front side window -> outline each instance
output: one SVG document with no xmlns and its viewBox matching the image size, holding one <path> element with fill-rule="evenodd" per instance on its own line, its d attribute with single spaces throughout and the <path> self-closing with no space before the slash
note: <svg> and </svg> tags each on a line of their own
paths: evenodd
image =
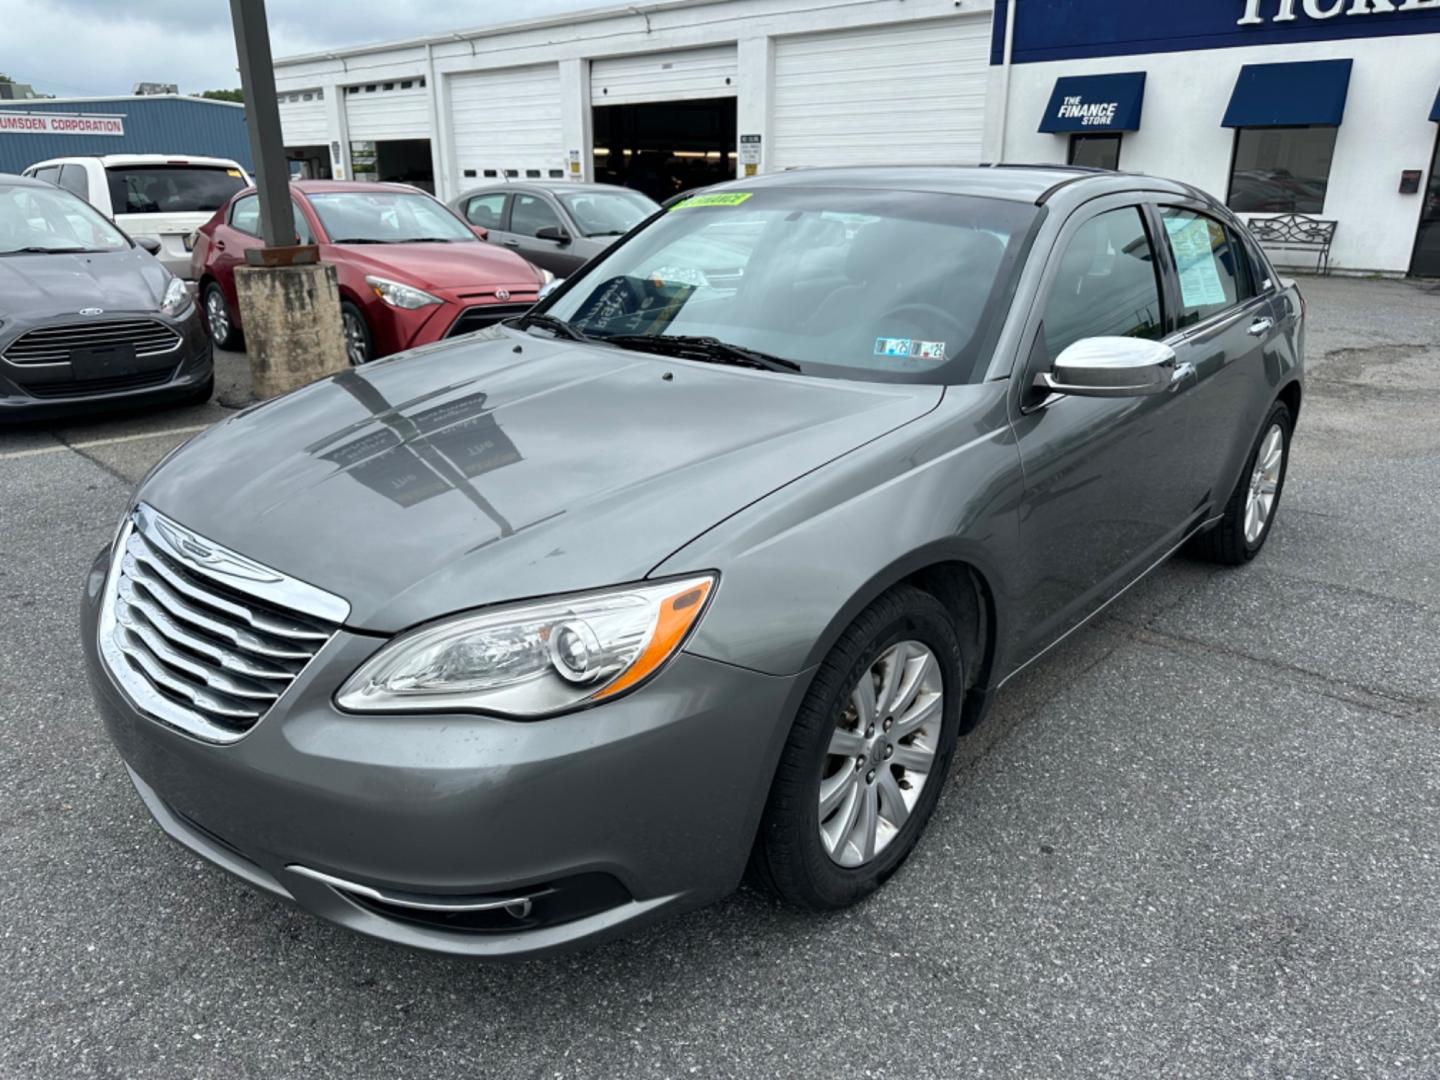
<svg viewBox="0 0 1440 1080">
<path fill-rule="evenodd" d="M 474 225 L 497 230 L 501 227 L 501 213 L 506 195 L 502 193 L 490 193 L 473 197 L 467 201 L 465 211 L 466 219 Z"/>
<path fill-rule="evenodd" d="M 1118 133 L 1104 134 L 1087 134 L 1075 133 L 1070 135 L 1068 164 L 1114 170 L 1118 168 L 1122 135 Z"/>
<path fill-rule="evenodd" d="M 590 336 L 707 337 L 801 364 L 804 375 L 897 382 L 960 383 L 984 377 L 988 332 L 1004 317 L 1027 232 L 1039 211 L 1028 202 L 936 193 L 812 188 L 796 185 L 751 192 L 709 192 L 682 201 L 593 263 L 545 310 Z"/>
<path fill-rule="evenodd" d="M 113 210 L 117 214 L 214 212 L 247 185 L 240 169 L 219 166 L 147 165 L 143 166 L 113 166 L 106 169 Z"/>
<path fill-rule="evenodd" d="M 659 209 L 659 205 L 642 192 L 627 191 L 590 191 L 574 194 L 561 194 L 561 199 L 583 235 L 592 237 L 621 235 Z"/>
<path fill-rule="evenodd" d="M 0 255 L 41 254 L 49 252 L 120 251 L 131 246 L 126 237 L 90 205 L 68 192 L 51 188 L 18 186 L 0 188 Z"/>
<path fill-rule="evenodd" d="M 1337 129 L 1333 127 L 1237 128 L 1227 206 L 1237 212 L 1320 214 L 1323 210 Z"/>
<path fill-rule="evenodd" d="M 1152 246 L 1139 207 L 1126 207 L 1099 214 L 1082 225 L 1066 243 L 1048 292 L 1043 320 L 1046 347 L 1052 360 L 1069 345 L 1084 338 L 1107 336 L 1136 337 L 1157 340 L 1164 336 L 1160 285 Z"/>
<path fill-rule="evenodd" d="M 512 203 L 509 232 L 527 236 L 536 236 L 541 229 L 560 227 L 559 219 L 553 208 L 542 198 L 525 194 L 516 194 Z"/>
<path fill-rule="evenodd" d="M 1192 325 L 1219 313 L 1253 295 L 1248 272 L 1248 263 L 1237 237 L 1216 219 L 1189 210 L 1175 207 L 1163 207 L 1161 212 L 1180 287 L 1179 329 Z"/>
<path fill-rule="evenodd" d="M 332 192 L 308 195 L 309 201 L 331 242 L 338 244 L 350 243 L 371 244 L 418 242 L 478 242 L 475 234 L 442 204 L 425 194 L 384 190 Z"/>
<path fill-rule="evenodd" d="M 260 231 L 258 195 L 249 195 L 235 201 L 231 209 L 230 220 L 230 225 L 237 230 L 253 236 L 259 236 Z"/>
</svg>

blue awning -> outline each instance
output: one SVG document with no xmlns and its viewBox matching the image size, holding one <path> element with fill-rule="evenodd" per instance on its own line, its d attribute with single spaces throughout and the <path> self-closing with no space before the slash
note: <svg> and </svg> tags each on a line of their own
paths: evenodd
<svg viewBox="0 0 1440 1080">
<path fill-rule="evenodd" d="M 1226 127 L 1339 126 L 1342 120 L 1352 65 L 1350 58 L 1317 61 L 1246 65 L 1242 67 L 1222 123 Z"/>
<path fill-rule="evenodd" d="M 1429 117 L 1431 121 L 1440 122 L 1440 91 L 1437 91 L 1437 96 Z"/>
<path fill-rule="evenodd" d="M 1057 80 L 1039 129 L 1043 133 L 1089 132 L 1094 133 L 1139 130 L 1145 81 L 1145 71 L 1097 75 L 1061 77 Z"/>
</svg>

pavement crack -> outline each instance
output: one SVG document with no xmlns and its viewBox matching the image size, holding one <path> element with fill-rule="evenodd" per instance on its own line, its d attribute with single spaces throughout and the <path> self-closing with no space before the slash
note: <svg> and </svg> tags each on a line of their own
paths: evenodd
<svg viewBox="0 0 1440 1080">
<path fill-rule="evenodd" d="M 56 432 L 54 436 L 63 446 L 120 482 L 128 489 L 133 489 L 134 483 L 131 479 L 104 461 L 68 440 L 64 435 Z"/>
</svg>

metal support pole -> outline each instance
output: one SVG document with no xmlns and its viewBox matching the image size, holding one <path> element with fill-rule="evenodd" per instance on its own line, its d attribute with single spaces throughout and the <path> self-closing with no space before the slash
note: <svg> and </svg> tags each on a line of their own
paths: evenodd
<svg viewBox="0 0 1440 1080">
<path fill-rule="evenodd" d="M 289 195 L 289 179 L 279 115 L 264 0 L 230 0 L 230 5 L 256 183 L 260 206 L 261 236 L 265 249 L 287 249 L 288 258 L 256 250 L 254 260 L 247 251 L 247 261 L 269 265 L 316 261 L 318 254 L 314 248 L 297 249 L 293 207 Z"/>
</svg>

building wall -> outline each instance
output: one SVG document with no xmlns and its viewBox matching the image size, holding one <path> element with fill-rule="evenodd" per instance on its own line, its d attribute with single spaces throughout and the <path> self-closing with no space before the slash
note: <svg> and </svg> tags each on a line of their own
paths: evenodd
<svg viewBox="0 0 1440 1080">
<path fill-rule="evenodd" d="M 1354 272 L 1405 273 L 1409 267 L 1423 196 L 1398 194 L 1401 170 L 1416 169 L 1428 174 L 1437 126 L 1427 118 L 1440 84 L 1440 0 L 1419 0 L 1430 6 L 1401 10 L 1405 0 L 1392 0 L 1395 12 L 1348 16 L 1346 5 L 1327 0 L 1315 8 L 1341 12 L 1326 21 L 1307 16 L 1303 0 L 1294 0 L 1295 19 L 1274 23 L 1281 0 L 1263 0 L 1256 9 L 1265 22 L 1236 25 L 1246 14 L 1246 0 L 1197 7 L 1109 0 L 1106 18 L 1075 21 L 1075 9 L 1101 10 L 1063 0 L 1022 0 L 1016 10 L 1008 93 L 1003 58 L 1005 0 L 1000 1 L 992 46 L 990 151 L 1008 161 L 1065 162 L 1069 137 L 1037 132 L 1057 77 L 1144 70 L 1146 78 L 1141 129 L 1123 134 L 1119 168 L 1188 181 L 1222 199 L 1226 198 L 1235 132 L 1220 125 L 1242 65 L 1351 57 L 1353 68 L 1321 217 L 1338 220 L 1331 266 Z M 1313 265 L 1311 256 L 1291 255 L 1296 265 Z M 1377 0 L 1358 0 L 1358 6 L 1373 7 Z"/>
<path fill-rule="evenodd" d="M 0 134 L 0 172 L 18 173 L 34 162 L 56 157 L 132 153 L 152 153 L 224 157 L 238 161 L 248 172 L 252 167 L 244 107 L 233 104 L 179 96 L 146 96 L 134 97 L 0 101 L 0 108 L 22 112 L 98 114 L 123 117 L 124 132 L 122 136 L 9 133 Z"/>
</svg>

